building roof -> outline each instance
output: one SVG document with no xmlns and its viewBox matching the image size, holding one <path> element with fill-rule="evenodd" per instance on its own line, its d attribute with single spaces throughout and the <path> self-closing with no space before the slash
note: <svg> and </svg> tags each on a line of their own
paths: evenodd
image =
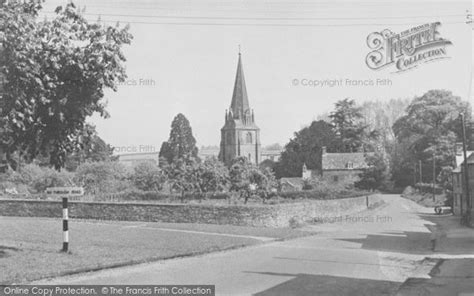
<svg viewBox="0 0 474 296">
<path fill-rule="evenodd" d="M 158 160 L 159 156 L 159 152 L 144 152 L 142 153 L 138 153 L 122 154 L 118 154 L 119 161 L 130 161 L 139 160 L 154 159 Z"/>
<path fill-rule="evenodd" d="M 278 156 L 282 155 L 281 154 L 284 150 L 285 149 L 274 150 L 262 149 L 261 152 L 262 155 Z"/>
<path fill-rule="evenodd" d="M 322 170 L 345 170 L 360 169 L 364 169 L 368 167 L 365 159 L 366 155 L 369 155 L 373 153 L 364 153 L 359 152 L 355 153 L 324 153 L 322 156 Z"/>
<path fill-rule="evenodd" d="M 285 184 L 289 185 L 294 188 L 303 188 L 304 186 L 304 180 L 300 177 L 285 177 L 280 179 L 280 182 L 282 185 Z"/>
<path fill-rule="evenodd" d="M 243 114 L 250 111 L 249 102 L 248 100 L 246 87 L 241 58 L 241 54 L 239 53 L 238 65 L 237 70 L 234 86 L 233 94 L 231 103 L 230 110 L 234 116 L 238 116 L 239 118 L 243 118 Z"/>
</svg>

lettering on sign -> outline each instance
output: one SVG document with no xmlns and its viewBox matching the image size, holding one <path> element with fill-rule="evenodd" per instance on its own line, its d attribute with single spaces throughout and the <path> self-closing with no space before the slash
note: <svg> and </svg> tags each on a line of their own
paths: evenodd
<svg viewBox="0 0 474 296">
<path fill-rule="evenodd" d="M 69 196 L 80 196 L 84 195 L 84 191 L 83 187 L 51 187 L 46 189 L 46 194 L 53 195 L 58 195 L 66 197 Z"/>
</svg>

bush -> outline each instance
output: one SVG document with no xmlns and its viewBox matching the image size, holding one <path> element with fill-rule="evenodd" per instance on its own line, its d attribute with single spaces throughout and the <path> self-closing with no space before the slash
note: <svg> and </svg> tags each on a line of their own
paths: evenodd
<svg viewBox="0 0 474 296">
<path fill-rule="evenodd" d="M 31 185 L 30 185 L 36 193 L 43 193 L 49 187 L 73 186 L 74 184 L 72 180 L 74 175 L 68 172 L 64 171 L 59 172 L 53 169 L 49 168 L 42 168 L 42 174 L 33 179 Z"/>
<path fill-rule="evenodd" d="M 134 172 L 132 176 L 132 180 L 136 188 L 140 190 L 147 191 L 158 191 L 162 189 L 165 181 L 165 177 L 159 167 L 155 163 L 149 162 L 143 162 L 134 167 Z"/>
<path fill-rule="evenodd" d="M 0 179 L 2 190 L 16 188 L 18 192 L 22 194 L 27 193 L 42 193 L 49 187 L 70 186 L 74 185 L 73 181 L 73 174 L 65 171 L 59 172 L 47 167 L 41 167 L 36 164 L 28 164 L 19 168 L 19 171 L 8 170 Z"/>
<path fill-rule="evenodd" d="M 277 195 L 283 198 L 300 199 L 333 199 L 355 197 L 363 195 L 370 194 L 370 192 L 361 190 L 354 188 L 354 180 L 351 178 L 347 178 L 340 182 L 332 182 L 319 178 L 315 178 L 305 182 L 305 188 L 310 188 L 312 189 L 300 191 L 280 192 Z"/>
<path fill-rule="evenodd" d="M 305 190 L 303 191 L 294 191 L 282 192 L 278 193 L 278 196 L 284 199 L 310 199 L 317 200 L 334 199 L 349 198 L 362 196 L 366 195 L 371 194 L 371 192 L 358 190 L 345 190 L 337 192 L 327 192 L 320 190 Z"/>
<path fill-rule="evenodd" d="M 94 196 L 93 200 L 98 201 L 108 201 L 112 200 L 123 201 L 157 201 L 172 202 L 176 202 L 181 200 L 181 194 L 175 193 L 167 193 L 155 191 L 144 191 L 137 189 L 129 189 L 120 193 L 110 194 L 99 194 Z M 228 193 L 215 192 L 213 193 L 206 193 L 204 196 L 205 199 L 216 200 L 224 200 L 230 197 Z M 184 200 L 188 201 L 202 199 L 204 195 L 199 195 L 196 193 L 185 193 Z"/>
<path fill-rule="evenodd" d="M 74 180 L 79 186 L 83 186 L 86 193 L 90 194 L 111 193 L 115 193 L 124 191 L 133 188 L 132 184 L 130 180 L 130 175 L 125 166 L 117 162 L 111 161 L 103 161 L 101 162 L 93 162 L 81 164 L 77 169 Z"/>
<path fill-rule="evenodd" d="M 443 188 L 435 184 L 434 189 L 433 188 L 433 184 L 431 183 L 418 183 L 414 186 L 419 192 L 424 193 L 433 193 L 433 189 L 435 194 L 442 194 L 443 192 Z"/>
</svg>

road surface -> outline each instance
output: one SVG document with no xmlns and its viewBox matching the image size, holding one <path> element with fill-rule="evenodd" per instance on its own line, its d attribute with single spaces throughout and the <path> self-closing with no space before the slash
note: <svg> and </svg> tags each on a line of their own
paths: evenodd
<svg viewBox="0 0 474 296">
<path fill-rule="evenodd" d="M 208 284 L 216 285 L 216 295 L 392 295 L 407 278 L 425 276 L 434 264 L 422 259 L 432 254 L 430 240 L 432 236 L 427 226 L 434 225 L 422 213 L 431 214 L 427 209 L 397 195 L 383 195 L 385 204 L 375 209 L 348 216 L 333 217 L 322 224 L 304 226 L 317 230 L 317 235 L 285 241 L 272 242 L 241 249 L 188 258 L 175 259 L 54 279 L 40 282 L 50 284 Z"/>
</svg>

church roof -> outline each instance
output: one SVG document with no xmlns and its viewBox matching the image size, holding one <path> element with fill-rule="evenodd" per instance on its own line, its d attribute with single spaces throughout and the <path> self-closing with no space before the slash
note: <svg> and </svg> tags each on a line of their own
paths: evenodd
<svg viewBox="0 0 474 296">
<path fill-rule="evenodd" d="M 249 102 L 248 100 L 246 87 L 241 58 L 241 54 L 239 52 L 239 57 L 237 71 L 234 86 L 233 94 L 230 109 L 234 115 L 243 115 L 246 111 L 250 111 Z"/>
</svg>

